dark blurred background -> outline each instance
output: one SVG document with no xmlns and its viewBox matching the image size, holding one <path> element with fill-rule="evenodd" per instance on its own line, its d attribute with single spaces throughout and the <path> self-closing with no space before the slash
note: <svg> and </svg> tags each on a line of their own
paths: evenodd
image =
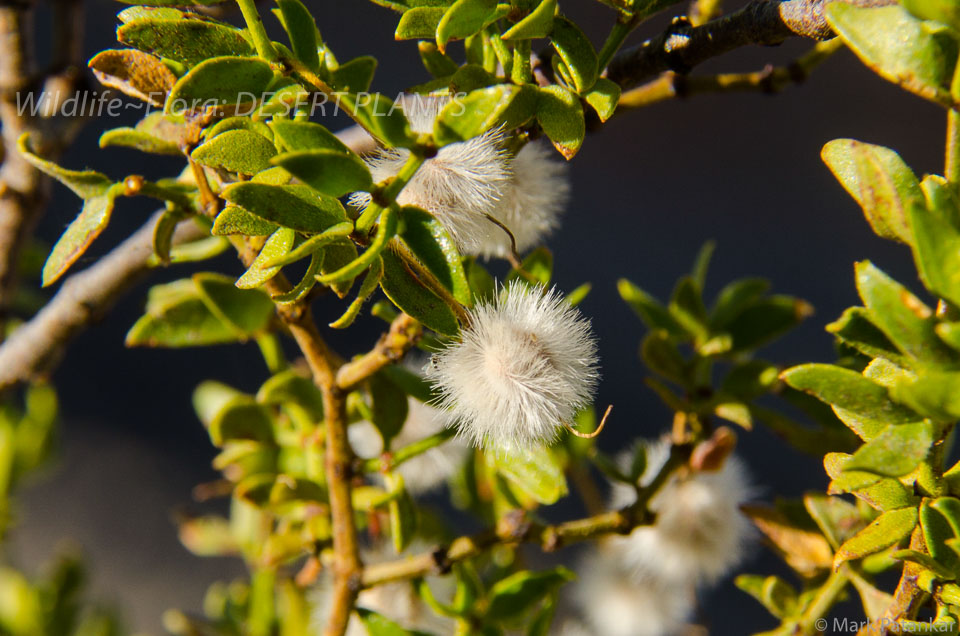
<svg viewBox="0 0 960 636">
<path fill-rule="evenodd" d="M 620 114 L 588 139 L 570 167 L 574 195 L 561 230 L 548 242 L 556 255 L 556 282 L 567 291 L 587 280 L 595 286 L 581 308 L 591 317 L 600 341 L 604 379 L 596 403 L 617 405 L 610 426 L 600 439 L 600 446 L 614 452 L 635 436 L 655 437 L 669 425 L 670 413 L 643 384 L 644 371 L 635 353 L 644 328 L 616 294 L 615 281 L 623 275 L 663 300 L 705 240 L 716 239 L 718 247 L 708 280 L 708 298 L 731 279 L 751 274 L 769 277 L 776 291 L 800 296 L 815 306 L 816 314 L 797 330 L 761 353 L 782 364 L 833 359 L 831 338 L 822 328 L 857 300 L 851 273 L 854 261 L 866 258 L 918 289 L 908 250 L 875 237 L 854 204 L 819 160 L 821 145 L 836 137 L 851 137 L 896 148 L 917 173 L 941 172 L 945 112 L 875 77 L 848 52 L 841 51 L 803 83 L 774 96 L 755 94 L 702 95 Z M 179 545 L 171 515 L 179 507 L 191 505 L 190 488 L 216 476 L 208 465 L 215 452 L 189 404 L 195 384 L 212 377 L 253 392 L 267 375 L 254 344 L 197 350 L 125 350 L 122 337 L 142 311 L 147 284 L 128 294 L 110 316 L 81 336 L 71 347 L 55 378 L 62 401 L 63 444 L 59 462 L 21 494 L 19 526 L 14 530 L 14 555 L 29 571 L 40 567 L 68 537 L 88 557 L 96 597 L 118 602 L 131 628 L 161 634 L 159 615 L 169 606 L 198 611 L 207 584 L 242 572 L 237 561 L 195 558 Z M 341 61 L 369 53 L 381 60 L 373 88 L 391 95 L 426 78 L 413 42 L 393 42 L 397 14 L 362 0 L 307 0 L 327 41 Z M 766 499 L 825 487 L 827 480 L 818 461 L 795 452 L 761 428 L 741 435 L 740 451 Z M 133 124 L 134 114 L 90 123 L 62 161 L 68 167 L 91 166 L 118 178 L 134 172 L 157 177 L 180 169 L 180 164 L 120 149 L 98 150 L 97 138 L 104 129 Z M 706 595 L 703 613 L 714 634 L 741 634 L 772 628 L 774 619 L 728 580 Z M 699 67 L 696 72 L 747 71 L 790 61 L 813 44 L 796 41 L 777 47 L 743 49 Z M 85 43 L 88 56 L 114 45 L 116 3 L 97 0 L 89 5 Z M 110 227 L 85 260 L 88 264 L 144 222 L 151 207 L 121 200 Z M 600 45 L 614 14 L 594 1 L 566 0 L 561 7 Z M 39 233 L 51 244 L 80 208 L 72 193 L 58 186 Z M 383 324 L 369 316 L 347 335 L 330 334 L 338 351 L 348 356 L 369 348 Z M 745 572 L 784 571 L 771 553 L 758 544 Z M 668 15 L 638 29 L 631 44 L 660 31 Z M 583 512 L 573 499 L 549 515 L 569 518 Z M 156 273 L 151 283 L 187 275 L 186 266 Z M 223 258 L 208 266 L 239 274 L 235 259 Z M 325 299 L 316 307 L 322 323 L 337 312 Z M 41 59 L 50 35 L 40 34 Z M 324 121 L 334 129 L 348 123 Z"/>
</svg>

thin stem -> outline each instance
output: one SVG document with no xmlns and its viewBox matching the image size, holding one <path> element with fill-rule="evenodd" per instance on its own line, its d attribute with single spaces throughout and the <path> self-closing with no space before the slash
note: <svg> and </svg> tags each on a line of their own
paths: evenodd
<svg viewBox="0 0 960 636">
<path fill-rule="evenodd" d="M 611 30 L 598 55 L 598 68 L 602 72 L 622 45 L 627 37 L 639 23 L 638 16 L 626 16 L 622 14 L 621 15 Z"/>
<path fill-rule="evenodd" d="M 343 391 L 348 391 L 384 367 L 401 359 L 408 351 L 414 347 L 423 335 L 422 325 L 413 318 L 406 314 L 399 314 L 391 323 L 389 331 L 383 335 L 372 350 L 358 358 L 344 365 L 338 370 L 336 379 L 338 387 Z"/>
<path fill-rule="evenodd" d="M 947 120 L 946 151 L 944 175 L 948 182 L 952 184 L 955 190 L 960 187 L 960 112 L 952 107 L 948 112 Z M 955 102 L 960 100 L 960 60 L 957 65 L 951 84 L 951 95 Z"/>
<path fill-rule="evenodd" d="M 268 35 L 267 34 L 254 0 L 237 0 L 237 2 L 252 38 L 255 47 L 259 56 L 268 62 L 276 62 L 280 59 L 277 51 Z"/>
<path fill-rule="evenodd" d="M 446 428 L 436 433 L 405 446 L 392 453 L 386 453 L 380 457 L 364 460 L 362 464 L 362 471 L 369 473 L 381 471 L 385 472 L 394 470 L 405 462 L 441 445 L 456 435 L 456 428 Z"/>
<path fill-rule="evenodd" d="M 424 162 L 425 158 L 421 153 L 411 152 L 410 156 L 395 177 L 378 194 L 374 192 L 374 198 L 365 210 L 357 220 L 356 225 L 357 232 L 362 235 L 367 235 L 384 209 L 393 204 L 400 193 Z"/>
</svg>

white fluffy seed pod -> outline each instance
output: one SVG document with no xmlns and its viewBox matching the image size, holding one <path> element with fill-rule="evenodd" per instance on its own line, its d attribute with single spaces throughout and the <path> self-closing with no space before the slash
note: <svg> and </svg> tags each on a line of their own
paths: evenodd
<svg viewBox="0 0 960 636">
<path fill-rule="evenodd" d="M 402 463 L 396 470 L 402 475 L 406 489 L 414 495 L 430 491 L 445 483 L 461 464 L 468 449 L 462 440 L 451 439 L 438 446 Z M 400 432 L 391 441 L 391 449 L 396 450 L 439 432 L 449 425 L 450 416 L 445 412 L 420 402 L 413 398 L 408 398 L 408 415 Z M 356 455 L 364 459 L 379 457 L 383 452 L 381 436 L 372 423 L 361 421 L 351 425 L 348 430 L 349 441 Z"/>
<path fill-rule="evenodd" d="M 560 214 L 564 211 L 569 196 L 569 185 L 567 177 L 567 164 L 556 158 L 556 153 L 541 142 L 531 142 L 522 147 L 510 163 L 512 173 L 509 183 L 491 215 L 510 229 L 514 237 L 518 251 L 523 252 L 538 245 L 558 227 Z M 486 258 L 495 257 L 505 257 L 510 254 L 511 244 L 509 236 L 501 230 L 488 235 L 479 247 L 478 254 Z"/>
<path fill-rule="evenodd" d="M 519 251 L 536 245 L 557 226 L 559 215 L 566 202 L 569 190 L 564 165 L 542 146 L 528 144 L 513 157 L 504 150 L 500 131 L 489 131 L 465 142 L 450 144 L 440 149 L 435 157 L 426 160 L 398 197 L 398 204 L 418 206 L 433 214 L 448 231 L 463 254 L 501 257 L 509 254 L 510 244 L 509 236 L 486 216 L 491 215 L 509 228 L 516 238 Z M 408 95 L 400 102 L 414 132 L 430 132 L 438 114 L 451 98 Z M 409 151 L 402 149 L 379 149 L 367 162 L 375 183 L 397 174 L 409 157 Z M 352 205 L 362 208 L 369 204 L 370 196 L 366 193 L 355 193 L 350 200 Z"/>
<path fill-rule="evenodd" d="M 432 381 L 442 394 L 437 406 L 448 409 L 459 427 L 459 434 L 477 446 L 501 451 L 524 450 L 553 441 L 578 410 L 589 403 L 598 379 L 596 343 L 589 322 L 556 291 L 514 283 L 501 290 L 496 301 L 478 303 L 470 312 L 470 323 L 462 329 L 460 341 L 435 354 L 425 370 L 427 379 Z"/>
<path fill-rule="evenodd" d="M 617 551 L 612 551 L 601 545 L 592 549 L 583 557 L 577 570 L 578 576 L 571 589 L 573 599 L 589 629 L 581 633 L 572 628 L 570 634 L 588 633 L 599 636 L 677 636 L 687 627 L 693 605 L 693 590 L 692 586 L 674 585 L 656 578 L 636 579 L 624 565 Z"/>
<path fill-rule="evenodd" d="M 675 473 L 651 501 L 649 507 L 657 515 L 654 525 L 637 527 L 629 536 L 612 538 L 610 542 L 620 553 L 624 562 L 632 568 L 637 578 L 655 577 L 663 580 L 688 581 L 694 585 L 714 582 L 741 562 L 751 533 L 751 526 L 739 508 L 752 494 L 744 466 L 736 457 L 730 456 L 719 471 Z M 642 486 L 650 482 L 667 460 L 669 453 L 669 440 L 647 443 L 647 467 L 640 481 Z M 618 484 L 614 489 L 612 505 L 617 508 L 629 505 L 636 498 L 633 488 Z M 628 464 L 630 457 L 623 457 Z"/>
</svg>

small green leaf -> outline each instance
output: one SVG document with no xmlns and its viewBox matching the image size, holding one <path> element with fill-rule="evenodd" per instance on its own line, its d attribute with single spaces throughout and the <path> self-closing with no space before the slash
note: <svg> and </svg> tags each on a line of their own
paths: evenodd
<svg viewBox="0 0 960 636">
<path fill-rule="evenodd" d="M 180 78 L 168 96 L 165 106 L 165 112 L 170 113 L 192 112 L 211 107 L 222 109 L 227 106 L 251 103 L 261 98 L 273 78 L 273 70 L 267 62 L 255 58 L 239 57 L 215 57 L 201 62 Z"/>
<path fill-rule="evenodd" d="M 914 239 L 912 244 L 914 259 L 922 280 L 929 290 L 955 304 L 960 303 L 960 233 L 955 226 L 940 216 L 923 207 L 918 203 L 913 203 L 909 209 Z"/>
<path fill-rule="evenodd" d="M 554 503 L 567 494 L 567 485 L 562 466 L 548 448 L 539 447 L 531 450 L 514 450 L 489 453 L 488 459 L 502 476 L 520 491 L 542 504 L 547 505 Z"/>
<path fill-rule="evenodd" d="M 873 439 L 858 449 L 845 466 L 845 470 L 857 470 L 890 477 L 900 477 L 913 471 L 926 456 L 933 441 L 932 425 L 926 421 L 905 424 L 890 425 Z"/>
<path fill-rule="evenodd" d="M 480 135 L 501 123 L 503 116 L 507 111 L 515 97 L 521 93 L 520 87 L 508 84 L 501 84 L 496 86 L 475 90 L 465 97 L 453 100 L 443 108 L 434 122 L 434 137 L 440 145 L 467 140 Z"/>
<path fill-rule="evenodd" d="M 232 278 L 218 274 L 201 272 L 194 274 L 192 278 L 201 298 L 212 312 L 227 324 L 231 325 L 242 334 L 253 335 L 265 329 L 274 315 L 274 305 L 266 295 L 258 291 L 237 289 Z"/>
<path fill-rule="evenodd" d="M 106 228 L 111 218 L 115 200 L 119 193 L 111 188 L 101 195 L 86 199 L 80 214 L 67 228 L 54 246 L 44 265 L 42 275 L 42 285 L 46 287 L 57 281 L 86 251 L 92 243 Z"/>
<path fill-rule="evenodd" d="M 403 113 L 402 109 L 386 96 L 379 93 L 362 93 L 357 95 L 349 94 L 340 96 L 341 107 L 352 113 L 356 121 L 360 124 L 372 135 L 388 147 L 408 147 L 416 142 L 416 137 L 411 131 L 407 120 Z"/>
<path fill-rule="evenodd" d="M 532 251 L 526 256 L 521 264 L 522 273 L 516 270 L 511 270 L 507 277 L 507 281 L 523 280 L 530 281 L 545 287 L 549 286 L 553 272 L 553 256 L 551 251 L 545 247 L 538 247 Z"/>
<path fill-rule="evenodd" d="M 870 321 L 883 331 L 902 353 L 924 365 L 951 364 L 956 357 L 937 336 L 935 330 L 936 320 L 931 310 L 905 288 L 867 261 L 856 263 L 855 270 L 858 291 L 867 309 Z"/>
<path fill-rule="evenodd" d="M 321 267 L 321 274 L 327 275 L 340 271 L 350 263 L 356 261 L 358 257 L 357 248 L 353 242 L 341 242 L 327 245 L 324 250 L 325 254 L 323 263 Z M 352 287 L 353 279 L 349 278 L 342 281 L 334 281 L 329 284 L 331 288 L 339 298 L 344 298 Z"/>
<path fill-rule="evenodd" d="M 216 447 L 222 447 L 225 442 L 233 440 L 250 440 L 262 442 L 273 441 L 273 422 L 269 411 L 250 397 L 245 395 L 238 395 L 232 399 L 220 409 L 210 422 L 207 429 L 212 442 Z"/>
<path fill-rule="evenodd" d="M 112 180 L 104 174 L 90 170 L 82 171 L 69 170 L 61 167 L 36 155 L 33 151 L 29 133 L 25 133 L 17 140 L 17 147 L 24 159 L 40 171 L 55 179 L 69 188 L 82 199 L 89 199 L 104 196 L 113 184 Z"/>
<path fill-rule="evenodd" d="M 360 56 L 340 65 L 331 74 L 331 84 L 336 90 L 354 93 L 361 93 L 369 90 L 378 64 L 376 58 L 369 56 Z"/>
<path fill-rule="evenodd" d="M 320 71 L 320 60 L 318 54 L 318 33 L 315 21 L 311 13 L 300 0 L 276 0 L 281 13 L 283 26 L 287 33 L 292 46 L 294 55 L 308 68 L 315 73 Z"/>
<path fill-rule="evenodd" d="M 472 294 L 456 244 L 439 221 L 426 211 L 412 206 L 406 206 L 400 210 L 402 229 L 399 235 L 418 259 L 453 295 L 458 301 L 467 306 L 472 305 Z"/>
<path fill-rule="evenodd" d="M 177 156 L 182 156 L 182 152 L 176 143 L 159 138 L 147 132 L 127 127 L 123 127 L 104 131 L 99 140 L 99 148 L 116 147 L 124 147 L 133 149 L 146 153 Z"/>
<path fill-rule="evenodd" d="M 350 326 L 359 314 L 363 304 L 367 299 L 378 287 L 382 276 L 383 269 L 381 259 L 377 259 L 371 266 L 362 282 L 356 298 L 350 304 L 342 316 L 328 325 L 332 328 L 342 329 Z"/>
<path fill-rule="evenodd" d="M 613 115 L 619 100 L 621 92 L 620 86 L 614 82 L 600 76 L 595 82 L 593 86 L 584 96 L 585 100 L 596 112 L 601 122 L 605 122 Z"/>
<path fill-rule="evenodd" d="M 837 567 L 847 561 L 864 557 L 894 545 L 910 534 L 917 524 L 918 512 L 916 508 L 903 508 L 903 509 L 887 511 L 882 514 L 869 525 L 853 537 L 846 541 L 838 550 L 834 559 L 834 566 Z"/>
<path fill-rule="evenodd" d="M 927 208 L 942 220 L 954 226 L 960 226 L 960 200 L 952 185 L 945 179 L 938 175 L 926 175 L 921 182 L 920 186 L 927 203 Z"/>
<path fill-rule="evenodd" d="M 211 233 L 216 236 L 237 234 L 249 236 L 268 236 L 274 233 L 278 228 L 276 224 L 268 222 L 238 206 L 228 205 L 217 215 Z"/>
<path fill-rule="evenodd" d="M 432 39 L 436 36 L 437 27 L 447 11 L 442 7 L 415 7 L 405 11 L 401 17 L 395 32 L 395 40 L 422 39 Z"/>
<path fill-rule="evenodd" d="M 373 184 L 369 171 L 365 163 L 354 154 L 327 149 L 315 149 L 317 150 L 296 151 L 283 154 L 274 158 L 272 163 L 280 166 L 311 187 L 325 195 L 336 198 L 355 191 L 370 191 Z"/>
<path fill-rule="evenodd" d="M 256 397 L 257 402 L 266 405 L 283 405 L 289 403 L 294 403 L 304 408 L 316 421 L 323 418 L 323 401 L 321 392 L 310 379 L 294 369 L 288 369 L 273 376 L 260 387 Z"/>
<path fill-rule="evenodd" d="M 368 389 L 372 404 L 371 405 L 372 422 L 379 431 L 384 443 L 384 448 L 389 448 L 392 440 L 400 431 L 407 417 L 408 409 L 406 394 L 385 375 L 378 373 L 370 377 L 368 384 Z"/>
<path fill-rule="evenodd" d="M 236 282 L 236 286 L 241 289 L 251 289 L 259 287 L 277 275 L 281 271 L 281 266 L 268 266 L 267 264 L 289 253 L 293 247 L 296 237 L 296 231 L 286 228 L 281 228 L 276 230 L 264 244 L 258 255 L 246 271 Z"/>
<path fill-rule="evenodd" d="M 253 175 L 270 167 L 270 160 L 277 154 L 274 144 L 261 135 L 250 131 L 238 129 L 225 132 L 214 137 L 196 148 L 190 155 L 193 160 L 202 165 L 247 175 Z"/>
<path fill-rule="evenodd" d="M 337 224 L 348 221 L 345 210 L 340 202 L 334 198 L 319 194 L 308 186 L 298 185 L 274 186 L 249 182 L 233 184 L 224 190 L 221 197 L 270 222 L 306 233 L 319 233 Z"/>
<path fill-rule="evenodd" d="M 421 60 L 426 70 L 435 78 L 445 78 L 450 76 L 457 72 L 458 68 L 458 64 L 446 54 L 440 52 L 436 45 L 430 41 L 419 41 L 418 48 Z"/>
<path fill-rule="evenodd" d="M 827 325 L 825 330 L 836 335 L 842 342 L 869 357 L 875 357 L 880 356 L 901 365 L 907 360 L 880 329 L 871 322 L 867 311 L 861 307 L 852 307 L 845 310 L 841 317 L 836 321 Z"/>
<path fill-rule="evenodd" d="M 937 372 L 926 372 L 915 378 L 905 376 L 897 379 L 891 389 L 891 395 L 897 400 L 928 417 L 941 420 L 953 420 L 960 416 L 960 373 L 954 372 L 945 373 Z"/>
<path fill-rule="evenodd" d="M 947 540 L 956 539 L 956 530 L 948 517 L 941 513 L 935 504 L 940 503 L 942 507 L 949 510 L 951 506 L 955 507 L 956 498 L 944 497 L 932 501 L 924 499 L 920 508 L 919 517 L 927 550 L 936 562 L 947 570 L 947 580 L 955 580 L 960 574 L 960 556 L 946 544 Z"/>
<path fill-rule="evenodd" d="M 683 337 L 687 335 L 684 329 L 676 321 L 663 305 L 646 292 L 627 279 L 619 279 L 617 286 L 621 297 L 650 329 L 662 329 L 668 332 L 672 337 Z"/>
<path fill-rule="evenodd" d="M 573 22 L 562 16 L 557 16 L 553 22 L 553 29 L 550 36 L 551 42 L 568 70 L 575 90 L 579 93 L 583 93 L 593 87 L 598 75 L 598 59 L 597 54 L 589 40 L 583 32 Z"/>
<path fill-rule="evenodd" d="M 833 548 L 836 549 L 857 532 L 864 523 L 855 505 L 839 497 L 831 496 L 819 493 L 810 493 L 803 495 L 804 506 Z"/>
<path fill-rule="evenodd" d="M 209 59 L 224 56 L 248 56 L 255 55 L 254 47 L 244 36 L 242 31 L 229 25 L 208 20 L 190 19 L 173 20 L 154 18 L 146 18 L 128 22 L 117 29 L 117 38 L 119 42 L 156 55 L 160 57 L 173 59 L 190 67 Z"/>
<path fill-rule="evenodd" d="M 756 599 L 777 618 L 786 619 L 794 612 L 797 604 L 797 594 L 791 585 L 779 577 L 775 576 L 747 575 L 740 575 L 735 578 L 734 583 L 740 589 Z"/>
<path fill-rule="evenodd" d="M 526 16 L 515 24 L 502 35 L 501 39 L 506 41 L 531 39 L 548 37 L 553 29 L 554 19 L 557 9 L 557 0 L 541 0 L 537 6 Z"/>
<path fill-rule="evenodd" d="M 780 377 L 791 387 L 811 394 L 834 407 L 836 411 L 845 411 L 858 418 L 859 426 L 852 427 L 855 433 L 866 441 L 873 439 L 889 424 L 905 424 L 915 422 L 920 418 L 912 411 L 891 401 L 888 395 L 887 389 L 854 371 L 827 364 L 805 364 L 786 370 Z"/>
<path fill-rule="evenodd" d="M 490 604 L 487 612 L 492 617 L 507 621 L 518 618 L 533 608 L 546 597 L 552 594 L 562 585 L 577 578 L 575 574 L 562 566 L 553 569 L 539 572 L 525 571 L 517 572 L 496 582 L 490 590 Z"/>
<path fill-rule="evenodd" d="M 545 133 L 560 153 L 568 160 L 576 154 L 582 144 L 585 134 L 585 123 L 582 108 L 576 95 L 563 87 L 555 85 L 539 88 L 536 116 L 539 123 Z"/>
<path fill-rule="evenodd" d="M 456 0 L 444 14 L 437 25 L 435 34 L 438 47 L 443 52 L 447 43 L 454 39 L 463 39 L 479 32 L 487 23 L 494 13 L 497 7 L 497 0 Z"/>
<path fill-rule="evenodd" d="M 382 615 L 362 607 L 357 607 L 355 611 L 358 615 L 369 636 L 431 636 L 423 632 L 405 629 Z"/>
<path fill-rule="evenodd" d="M 686 331 L 697 336 L 699 342 L 700 338 L 704 338 L 708 335 L 706 309 L 703 303 L 697 283 L 688 275 L 679 280 L 672 294 L 668 310 L 675 320 L 684 327 Z"/>
<path fill-rule="evenodd" d="M 384 251 L 390 241 L 395 235 L 398 228 L 398 216 L 395 206 L 391 206 L 381 215 L 374 238 L 370 242 L 365 252 L 353 261 L 333 272 L 318 277 L 319 281 L 324 284 L 353 279 L 374 263 L 380 253 Z"/>
<path fill-rule="evenodd" d="M 285 150 L 293 152 L 326 149 L 333 150 L 346 153 L 351 151 L 332 133 L 325 127 L 317 123 L 274 119 L 268 124 Z"/>
<path fill-rule="evenodd" d="M 390 524 L 390 531 L 395 551 L 400 554 L 408 547 L 415 536 L 418 524 L 418 510 L 411 496 L 405 487 L 402 475 L 398 473 L 392 473 L 385 476 L 385 480 L 390 493 L 395 495 L 390 501 L 388 505 Z"/>
<path fill-rule="evenodd" d="M 146 102 L 158 107 L 162 106 L 167 94 L 173 87 L 177 79 L 176 75 L 159 59 L 149 54 L 132 49 L 116 50 L 111 49 L 99 53 L 90 60 L 88 64 L 101 84 L 111 88 L 115 88 L 127 95 Z"/>
<path fill-rule="evenodd" d="M 836 139 L 823 146 L 821 154 L 823 160 L 850 195 L 858 202 L 875 232 L 882 237 L 911 243 L 912 235 L 909 222 L 909 208 L 912 202 L 923 202 L 923 194 L 917 178 L 896 152 L 887 148 L 861 142 L 851 139 Z"/>
<path fill-rule="evenodd" d="M 796 326 L 804 319 L 812 314 L 812 307 L 803 300 L 783 295 L 775 295 L 756 302 L 742 311 L 726 328 L 732 339 L 732 351 L 739 352 L 757 348 Z"/>
<path fill-rule="evenodd" d="M 712 330 L 723 330 L 740 315 L 743 311 L 757 302 L 769 290 L 770 284 L 765 279 L 749 278 L 731 282 L 721 290 L 710 313 L 709 324 Z"/>
<path fill-rule="evenodd" d="M 957 41 L 946 28 L 936 29 L 912 16 L 901 6 L 859 8 L 843 3 L 835 3 L 827 8 L 825 14 L 831 27 L 867 66 L 886 79 L 917 95 L 945 106 L 952 105 L 949 88 L 958 56 Z"/>
<path fill-rule="evenodd" d="M 455 335 L 458 331 L 458 322 L 453 312 L 443 301 L 416 279 L 399 258 L 387 249 L 382 254 L 384 270 L 381 286 L 388 298 L 401 310 L 435 331 L 447 335 Z"/>
</svg>

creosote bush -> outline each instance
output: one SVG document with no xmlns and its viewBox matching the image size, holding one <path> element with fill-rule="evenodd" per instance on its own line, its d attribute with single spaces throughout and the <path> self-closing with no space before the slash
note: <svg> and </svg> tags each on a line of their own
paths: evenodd
<svg viewBox="0 0 960 636">
<path fill-rule="evenodd" d="M 267 368 L 260 388 L 251 395 L 211 378 L 195 388 L 192 405 L 218 452 L 212 463 L 224 479 L 201 492 L 229 499 L 229 512 L 179 519 L 179 539 L 197 556 L 234 556 L 247 564 L 247 579 L 211 586 L 199 616 L 170 609 L 163 620 L 170 633 L 262 636 L 476 634 L 650 636 L 696 632 L 696 599 L 737 571 L 763 538 L 793 572 L 790 576 L 738 574 L 733 582 L 770 611 L 772 635 L 828 633 L 833 607 L 846 599 L 860 602 L 864 633 L 958 633 L 960 625 L 960 465 L 950 466 L 954 424 L 960 413 L 960 11 L 954 0 L 757 0 L 722 17 L 717 0 L 698 0 L 664 32 L 631 49 L 623 42 L 657 12 L 677 8 L 662 0 L 606 0 L 613 26 L 599 50 L 554 0 L 373 0 L 396 14 L 398 49 L 423 60 L 424 82 L 395 97 L 374 92 L 376 59 L 339 60 L 320 34 L 336 26 L 298 0 L 277 0 L 272 12 L 286 36 L 271 40 L 254 0 L 183 2 L 153 0 L 119 11 L 118 48 L 100 52 L 88 62 L 99 83 L 153 108 L 133 127 L 103 131 L 99 145 L 181 158 L 182 169 L 158 180 L 64 168 L 53 161 L 77 129 L 52 87 L 77 77 L 68 53 L 36 92 L 24 48 L 30 3 L 0 6 L 0 81 L 5 151 L 0 183 L 0 301 L 0 530 L 14 522 L 13 490 L 50 455 L 57 410 L 56 392 L 46 378 L 69 341 L 138 278 L 156 269 L 236 254 L 244 274 L 202 271 L 150 288 L 143 315 L 125 335 L 128 347 L 196 347 L 254 341 Z M 860 206 L 875 232 L 911 250 L 923 288 L 912 291 L 867 260 L 855 264 L 854 282 L 862 302 L 828 325 L 839 359 L 788 367 L 759 358 L 756 351 L 811 316 L 811 306 L 753 277 L 728 283 L 708 305 L 703 293 L 713 244 L 706 244 L 665 303 L 623 278 L 618 292 L 646 328 L 639 351 L 652 389 L 675 414 L 657 439 L 639 440 L 613 457 L 600 450 L 603 428 L 635 426 L 592 404 L 602 373 L 589 313 L 578 309 L 591 285 L 565 291 L 554 284 L 549 235 L 560 226 L 569 191 L 566 163 L 613 114 L 700 91 L 777 90 L 809 73 L 842 45 L 850 48 L 872 71 L 948 111 L 945 174 L 917 177 L 893 150 L 850 139 L 833 140 L 822 149 L 824 162 Z M 5 560 L 0 570 L 0 632 L 18 635 L 121 634 L 112 613 L 79 602 L 80 565 L 64 557 L 45 579 L 32 580 Z M 761 424 L 794 448 L 822 459 L 830 487 L 797 500 L 776 498 L 753 482 L 735 442 Z M 696 64 L 745 44 L 777 44 L 794 36 L 822 41 L 788 67 L 747 74 L 692 75 Z M 77 264 L 127 197 L 150 197 L 161 207 L 142 230 L 78 274 Z M 79 195 L 82 210 L 43 259 L 29 238 L 43 201 L 47 176 Z M 363 312 L 384 320 L 384 334 L 361 355 L 345 360 L 335 343 Z M 587 517 L 547 523 L 541 509 L 569 496 L 569 483 L 581 495 Z M 463 536 L 447 510 L 423 496 L 445 489 L 452 503 L 488 529 Z M 334 106 L 353 120 L 353 127 L 334 133 L 322 124 L 316 108 Z M 336 315 L 313 316 L 313 301 L 324 293 L 340 301 Z M 65 281 L 49 303 L 33 303 L 36 276 L 44 288 Z M 561 566 L 538 568 L 538 552 L 556 552 Z M 59 5 L 55 21 L 69 23 L 75 14 Z"/>
</svg>

